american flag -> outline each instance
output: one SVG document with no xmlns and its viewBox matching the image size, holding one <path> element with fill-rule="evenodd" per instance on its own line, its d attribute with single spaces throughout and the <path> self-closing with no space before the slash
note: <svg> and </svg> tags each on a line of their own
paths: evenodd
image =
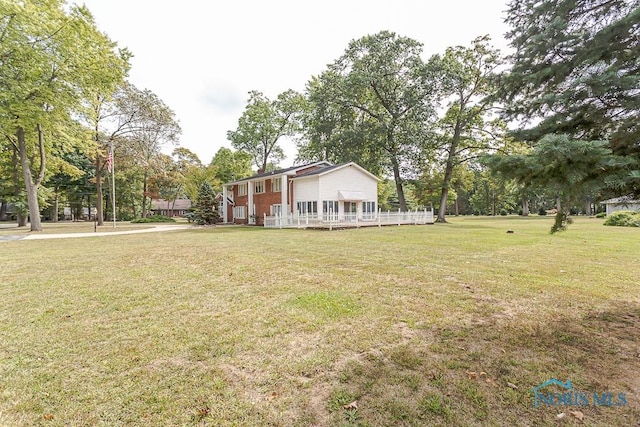
<svg viewBox="0 0 640 427">
<path fill-rule="evenodd" d="M 113 172 L 112 171 L 113 159 L 113 152 L 112 148 L 109 152 L 109 153 L 106 160 L 106 166 L 109 173 Z"/>
</svg>

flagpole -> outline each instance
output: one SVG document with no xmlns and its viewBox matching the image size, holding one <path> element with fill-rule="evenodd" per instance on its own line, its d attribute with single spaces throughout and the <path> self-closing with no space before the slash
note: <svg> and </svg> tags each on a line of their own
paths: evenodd
<svg viewBox="0 0 640 427">
<path fill-rule="evenodd" d="M 115 192 L 115 162 L 113 150 L 114 150 L 113 146 L 113 142 L 112 140 L 110 150 L 111 148 L 111 161 L 112 183 L 112 189 L 111 193 L 112 197 L 112 212 L 113 224 L 113 228 L 116 228 L 116 215 Z"/>
</svg>

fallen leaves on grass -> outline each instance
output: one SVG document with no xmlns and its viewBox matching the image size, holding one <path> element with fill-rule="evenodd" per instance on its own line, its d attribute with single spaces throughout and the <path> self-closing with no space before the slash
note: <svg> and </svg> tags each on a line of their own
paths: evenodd
<svg viewBox="0 0 640 427">
<path fill-rule="evenodd" d="M 344 409 L 347 410 L 356 410 L 358 409 L 357 400 L 355 400 L 350 403 L 343 406 Z"/>
<path fill-rule="evenodd" d="M 488 384 L 494 387 L 499 387 L 498 383 L 493 379 L 489 377 L 487 377 L 485 381 Z"/>
<path fill-rule="evenodd" d="M 569 411 L 569 413 L 578 419 L 578 420 L 583 421 L 584 417 L 584 413 L 583 413 L 580 411 Z"/>
</svg>

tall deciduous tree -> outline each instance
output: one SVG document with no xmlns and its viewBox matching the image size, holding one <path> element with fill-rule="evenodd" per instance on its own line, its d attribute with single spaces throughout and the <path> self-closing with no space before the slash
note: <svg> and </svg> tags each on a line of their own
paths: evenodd
<svg viewBox="0 0 640 427">
<path fill-rule="evenodd" d="M 633 157 L 636 170 L 640 168 L 640 100 L 638 93 L 640 81 L 640 0 L 511 0 L 506 21 L 513 29 L 506 35 L 515 51 L 511 56 L 513 66 L 502 81 L 502 96 L 507 102 L 509 117 L 522 120 L 521 138 L 536 141 L 546 134 L 566 134 L 581 140 L 605 140 L 616 153 Z M 636 191 L 640 190 L 640 173 L 636 173 L 638 179 L 629 181 L 629 173 L 621 182 Z"/>
<path fill-rule="evenodd" d="M 186 148 L 182 147 L 178 147 L 173 152 L 175 167 L 182 184 L 182 190 L 187 197 L 193 202 L 195 202 L 199 190 L 203 183 L 208 182 L 215 189 L 219 183 L 215 176 L 216 170 L 212 165 L 204 166 L 197 155 Z"/>
<path fill-rule="evenodd" d="M 499 119 L 492 117 L 494 102 L 491 97 L 496 89 L 496 72 L 502 61 L 499 51 L 489 46 L 489 36 L 474 39 L 471 48 L 463 47 L 448 48 L 441 60 L 448 77 L 451 102 L 444 116 L 438 124 L 441 130 L 443 173 L 437 222 L 446 222 L 445 217 L 449 190 L 455 167 L 495 148 L 504 140 L 504 131 L 506 127 Z"/>
<path fill-rule="evenodd" d="M 276 100 L 270 100 L 260 92 L 251 90 L 247 106 L 238 123 L 238 128 L 234 131 L 228 131 L 227 136 L 235 149 L 244 151 L 252 155 L 255 166 L 260 170 L 265 171 L 269 163 L 277 163 L 286 157 L 280 143 L 283 137 L 294 137 L 300 130 L 299 117 L 304 107 L 304 97 L 291 89 L 279 94 Z"/>
<path fill-rule="evenodd" d="M 425 63 L 421 58 L 422 44 L 410 38 L 399 36 L 393 32 L 384 31 L 351 42 L 343 55 L 330 65 L 326 71 L 308 84 L 308 95 L 311 105 L 306 122 L 309 127 L 308 141 L 301 146 L 300 152 L 303 157 L 356 161 L 375 172 L 389 172 L 393 175 L 401 209 L 406 210 L 407 206 L 403 189 L 404 169 L 414 170 L 415 158 L 425 153 L 424 144 L 429 123 L 433 121 L 441 87 L 439 79 L 442 75 L 436 68 L 437 62 Z"/>
<path fill-rule="evenodd" d="M 129 130 L 119 138 L 119 149 L 131 154 L 136 161 L 138 166 L 142 171 L 142 217 L 146 217 L 147 212 L 148 182 L 157 160 L 159 161 L 162 148 L 168 144 L 178 144 L 181 129 L 173 111 L 155 94 L 149 90 L 140 90 L 134 87 L 129 87 L 129 93 L 121 100 L 122 104 L 118 107 L 122 115 L 129 117 L 134 117 L 127 126 Z"/>
<path fill-rule="evenodd" d="M 122 80 L 126 67 L 126 60 L 116 52 L 115 45 L 97 29 L 92 17 L 86 8 L 67 4 L 61 0 L 38 1 L 26 0 L 18 2 L 4 1 L 0 3 L 0 54 L 2 69 L 0 76 L 0 130 L 5 136 L 2 141 L 15 146 L 19 156 L 28 203 L 32 231 L 41 231 L 38 190 L 45 177 L 47 155 L 51 148 L 53 138 L 66 139 L 70 146 L 83 142 L 69 138 L 64 129 L 66 123 L 70 123 L 72 116 L 80 112 L 83 97 L 94 88 L 110 88 Z"/>
<path fill-rule="evenodd" d="M 219 180 L 222 183 L 226 183 L 247 177 L 252 175 L 251 162 L 251 157 L 246 151 L 233 151 L 227 147 L 222 147 L 217 151 L 210 164 L 215 170 L 215 178 Z"/>
</svg>

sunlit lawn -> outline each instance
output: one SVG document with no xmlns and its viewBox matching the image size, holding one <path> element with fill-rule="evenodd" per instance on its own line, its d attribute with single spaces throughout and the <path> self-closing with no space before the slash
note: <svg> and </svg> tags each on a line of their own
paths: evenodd
<svg viewBox="0 0 640 427">
<path fill-rule="evenodd" d="M 601 219 L 577 218 L 567 233 L 549 235 L 552 218 L 450 218 L 451 224 L 373 228 L 337 231 L 273 230 L 244 227 L 215 227 L 160 233 L 75 239 L 0 242 L 0 426 L 152 425 L 411 426 L 436 425 L 557 425 L 556 415 L 565 412 L 564 425 L 636 425 L 640 419 L 640 291 L 640 229 L 603 227 Z M 627 406 L 535 407 L 532 388 L 551 378 L 571 381 L 575 391 L 625 393 Z"/>
</svg>

